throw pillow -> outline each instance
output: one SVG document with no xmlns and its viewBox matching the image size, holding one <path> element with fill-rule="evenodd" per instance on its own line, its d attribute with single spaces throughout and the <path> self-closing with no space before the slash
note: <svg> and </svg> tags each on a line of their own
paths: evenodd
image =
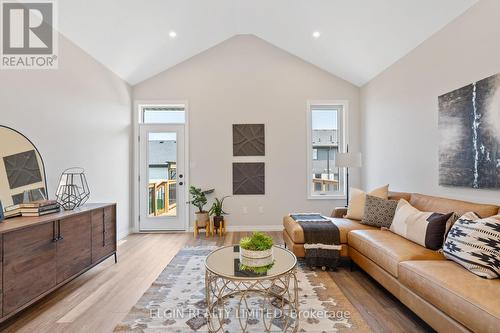
<svg viewBox="0 0 500 333">
<path fill-rule="evenodd" d="M 446 231 L 446 225 L 448 220 L 452 217 L 453 213 L 445 214 L 430 212 L 423 212 L 413 207 L 405 199 L 400 199 L 397 206 L 395 215 L 390 228 L 391 231 L 403 237 L 427 248 L 433 250 L 438 250 L 442 248 L 444 236 Z"/>
<path fill-rule="evenodd" d="M 350 188 L 350 198 L 348 206 L 348 210 L 345 218 L 356 220 L 362 220 L 364 214 L 364 210 L 366 198 L 367 193 L 359 189 L 354 188 Z M 388 199 L 388 190 L 389 184 L 381 187 L 374 190 L 368 194 L 376 197 L 384 199 Z"/>
<path fill-rule="evenodd" d="M 394 217 L 398 201 L 392 200 L 388 200 L 380 198 L 370 195 L 366 195 L 366 198 L 363 218 L 361 221 L 362 224 L 373 226 L 381 228 L 382 227 L 389 228 L 391 224 Z"/>
<path fill-rule="evenodd" d="M 445 257 L 456 262 L 475 274 L 485 278 L 492 279 L 500 277 L 500 215 L 481 219 L 477 214 L 471 212 L 463 215 L 454 223 L 447 236 L 443 250 Z"/>
</svg>

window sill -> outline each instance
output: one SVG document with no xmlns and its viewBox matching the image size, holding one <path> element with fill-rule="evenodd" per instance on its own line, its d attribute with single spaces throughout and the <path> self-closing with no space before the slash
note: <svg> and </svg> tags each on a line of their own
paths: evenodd
<svg viewBox="0 0 500 333">
<path fill-rule="evenodd" d="M 308 195 L 308 200 L 346 200 L 346 195 Z"/>
</svg>

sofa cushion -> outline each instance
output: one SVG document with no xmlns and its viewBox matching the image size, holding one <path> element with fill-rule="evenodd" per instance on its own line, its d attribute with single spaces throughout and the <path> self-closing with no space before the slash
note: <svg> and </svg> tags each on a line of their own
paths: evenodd
<svg viewBox="0 0 500 333">
<path fill-rule="evenodd" d="M 394 277 L 398 277 L 398 264 L 403 261 L 412 260 L 444 260 L 445 258 L 441 253 L 427 249 L 387 230 L 355 230 L 348 233 L 348 242 L 349 246 L 355 249 L 362 254 L 367 257 L 380 266 Z"/>
<path fill-rule="evenodd" d="M 454 212 L 460 215 L 462 215 L 468 212 L 476 212 L 481 218 L 497 215 L 500 207 L 496 205 L 482 204 L 450 199 L 414 193 L 411 195 L 410 204 L 419 210 L 436 212 L 445 214 L 450 212 Z"/>
<path fill-rule="evenodd" d="M 358 221 L 362 219 L 364 215 L 365 202 L 367 193 L 359 189 L 354 188 L 350 188 L 350 192 L 351 190 L 349 201 L 347 214 L 346 214 L 345 218 L 353 219 Z M 388 189 L 389 185 L 385 185 L 370 192 L 367 194 L 384 199 L 388 199 Z"/>
<path fill-rule="evenodd" d="M 474 213 L 470 212 L 460 217 L 453 226 L 447 236 L 443 250 L 444 254 L 447 258 L 456 262 L 475 274 L 485 278 L 494 279 L 500 277 L 500 215 L 481 219 Z"/>
<path fill-rule="evenodd" d="M 393 220 L 397 205 L 398 205 L 398 201 L 392 200 L 388 200 L 376 197 L 370 195 L 366 195 L 364 214 L 363 218 L 360 222 L 365 225 L 370 225 L 376 227 L 382 227 L 389 228 Z"/>
<path fill-rule="evenodd" d="M 445 214 L 430 212 L 423 212 L 410 205 L 406 200 L 401 199 L 397 205 L 396 212 L 390 228 L 391 231 L 405 238 L 432 250 L 439 250 L 443 245 L 444 236 L 446 231 L 447 221 L 455 214 L 452 212 Z"/>
<path fill-rule="evenodd" d="M 487 280 L 473 274 L 454 262 L 447 261 L 409 261 L 400 263 L 399 274 L 399 281 L 404 285 L 454 319 L 473 331 L 478 332 L 498 332 L 500 325 L 500 280 Z"/>
<path fill-rule="evenodd" d="M 372 226 L 363 225 L 359 222 L 343 218 L 341 219 L 334 218 L 332 219 L 339 229 L 340 235 L 340 244 L 347 244 L 347 235 L 351 230 L 355 230 L 374 229 Z M 304 242 L 304 235 L 302 227 L 294 220 L 289 216 L 285 216 L 283 220 L 283 225 L 291 239 L 294 243 L 303 244 Z"/>
<path fill-rule="evenodd" d="M 388 199 L 390 200 L 394 200 L 398 201 L 401 199 L 405 199 L 406 201 L 410 201 L 411 199 L 411 193 L 403 192 L 398 192 L 390 191 L 388 195 Z"/>
</svg>

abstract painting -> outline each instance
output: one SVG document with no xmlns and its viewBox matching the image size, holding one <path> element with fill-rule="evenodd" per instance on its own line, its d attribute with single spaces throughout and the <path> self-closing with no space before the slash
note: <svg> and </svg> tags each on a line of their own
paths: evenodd
<svg viewBox="0 0 500 333">
<path fill-rule="evenodd" d="M 439 130 L 440 134 L 439 157 L 439 184 L 445 186 L 455 186 L 475 188 L 500 188 L 500 74 L 496 74 L 438 97 L 439 111 Z"/>
<path fill-rule="evenodd" d="M 42 181 L 42 177 L 35 150 L 32 150 L 23 152 L 8 156 L 3 157 L 5 167 L 10 188 L 13 189 Z"/>
<path fill-rule="evenodd" d="M 265 129 L 264 124 L 233 124 L 233 156 L 265 156 Z"/>
<path fill-rule="evenodd" d="M 233 163 L 233 195 L 260 195 L 265 194 L 265 163 Z"/>
</svg>

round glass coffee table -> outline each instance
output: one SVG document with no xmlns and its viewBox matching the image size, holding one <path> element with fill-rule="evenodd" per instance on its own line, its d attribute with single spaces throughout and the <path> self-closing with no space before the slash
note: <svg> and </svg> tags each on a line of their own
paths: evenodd
<svg viewBox="0 0 500 333">
<path fill-rule="evenodd" d="M 298 297 L 298 284 L 296 274 L 297 257 L 285 248 L 273 246 L 274 265 L 264 275 L 260 275 L 240 269 L 239 258 L 239 245 L 222 247 L 210 253 L 205 260 L 206 272 L 205 277 L 207 312 L 208 316 L 207 321 L 209 332 L 226 332 L 230 324 L 230 333 L 235 333 L 235 319 L 242 332 L 297 332 L 299 327 L 298 312 L 299 308 Z"/>
</svg>

